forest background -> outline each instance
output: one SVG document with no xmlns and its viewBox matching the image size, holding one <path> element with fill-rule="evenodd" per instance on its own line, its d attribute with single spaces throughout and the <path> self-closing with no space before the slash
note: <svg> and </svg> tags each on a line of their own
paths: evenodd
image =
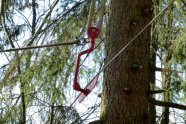
<svg viewBox="0 0 186 124">
<path fill-rule="evenodd" d="M 1 14 L 0 31 L 0 74 L 0 122 L 3 123 L 60 123 L 67 124 L 71 123 L 75 124 L 87 123 L 99 119 L 100 113 L 100 105 L 101 101 L 100 94 L 102 91 L 102 84 L 104 77 L 103 73 L 100 74 L 96 87 L 88 97 L 81 104 L 77 103 L 71 105 L 79 93 L 73 90 L 72 86 L 74 75 L 77 53 L 88 48 L 90 44 L 83 44 L 83 38 L 87 38 L 87 28 L 91 26 L 99 27 L 100 35 L 96 39 L 95 50 L 82 58 L 79 77 L 80 84 L 84 87 L 97 73 L 100 69 L 104 67 L 105 61 L 105 46 L 107 41 L 106 26 L 108 22 L 109 14 L 109 1 L 103 0 L 25 0 L 0 0 L 0 10 Z M 186 28 L 185 23 L 186 19 L 185 12 L 186 7 L 184 0 L 176 0 L 161 17 L 157 18 L 155 22 L 151 25 L 151 36 L 150 46 L 151 57 L 150 55 L 151 65 L 155 70 L 150 80 L 150 89 L 155 92 L 151 93 L 152 97 L 165 102 L 176 103 L 185 105 L 185 93 L 186 89 L 185 72 L 186 63 L 185 60 L 186 55 L 185 44 L 186 35 L 185 32 Z M 183 110 L 167 107 L 159 107 L 149 103 L 149 112 L 151 116 L 148 122 L 152 124 L 159 123 L 165 124 L 172 123 L 185 123 L 185 114 Z M 4 52 L 3 50 L 14 48 L 20 48 L 48 44 L 55 44 L 57 43 L 70 43 L 67 45 L 63 46 L 34 49 L 9 52 Z M 171 1 L 169 0 L 153 0 L 152 16 L 154 17 Z M 139 22 L 132 21 L 133 26 Z"/>
</svg>

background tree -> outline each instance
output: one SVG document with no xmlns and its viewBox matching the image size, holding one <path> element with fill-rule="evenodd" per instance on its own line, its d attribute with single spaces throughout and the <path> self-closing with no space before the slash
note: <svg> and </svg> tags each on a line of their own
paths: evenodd
<svg viewBox="0 0 186 124">
<path fill-rule="evenodd" d="M 182 62 L 184 55 L 183 56 L 184 51 L 182 46 L 181 48 L 179 44 L 177 41 L 182 42 L 181 39 L 183 38 L 179 37 L 180 39 L 177 37 L 184 33 L 183 29 L 184 25 L 184 21 L 183 14 L 184 16 L 182 5 L 183 7 L 183 2 L 179 1 L 176 1 L 168 10 L 166 14 L 155 23 L 155 28 L 154 28 L 152 33 L 154 33 L 158 32 L 158 34 L 155 42 L 152 42 L 156 45 L 152 47 L 156 52 L 156 56 L 157 55 L 161 63 L 161 67 L 163 68 L 175 70 L 182 70 L 183 72 L 184 65 Z M 164 101 L 168 101 L 168 102 L 180 100 L 176 98 L 182 91 L 181 84 L 183 85 L 183 80 L 182 76 L 178 73 L 172 72 L 163 72 L 162 75 L 162 87 L 158 85 L 158 88 L 164 88 L 162 89 L 167 91 L 162 94 L 163 100 Z M 169 123 L 169 116 L 174 112 L 170 112 L 169 107 L 164 107 L 162 111 L 162 116 L 161 114 L 162 119 L 161 123 L 165 124 Z M 155 9 L 157 10 L 161 10 L 161 8 L 167 3 L 171 1 L 159 1 L 159 7 Z M 175 52 L 178 50 L 183 52 L 177 53 L 179 52 Z"/>
<path fill-rule="evenodd" d="M 20 122 L 21 123 L 32 122 L 35 120 L 32 119 L 35 115 L 30 114 L 33 109 L 40 117 L 39 121 L 44 122 L 57 123 L 58 116 L 65 113 L 68 108 L 65 104 L 66 97 L 64 94 L 70 91 L 65 89 L 70 85 L 71 73 L 73 69 L 76 52 L 81 49 L 73 45 L 65 48 L 41 49 L 24 51 L 19 52 L 19 56 L 15 58 L 12 52 L 8 57 L 10 61 L 8 65 L 2 67 L 2 71 L 3 75 L 1 77 L 1 90 L 2 94 L 1 105 L 1 123 L 13 122 Z M 61 1 L 57 0 L 52 2 L 48 1 L 30 1 L 9 1 L 8 7 L 4 11 L 3 15 L 7 29 L 10 29 L 9 25 L 15 24 L 16 25 L 24 24 L 24 27 L 20 31 L 19 38 L 14 41 L 13 37 L 8 36 L 15 33 L 10 30 L 2 30 L 4 33 L 3 37 L 8 37 L 12 41 L 15 47 L 22 47 L 40 44 L 55 43 L 73 41 L 77 35 L 83 37 L 87 20 L 90 1 Z M 75 109 L 71 108 L 70 114 L 66 114 L 61 121 L 61 123 L 67 123 L 71 122 L 76 123 L 82 121 Z M 8 48 L 10 43 L 6 45 L 2 43 L 5 49 Z M 12 95 L 5 97 L 4 91 Z M 20 72 L 17 74 L 17 66 L 20 66 Z M 12 18 L 11 22 L 7 22 L 8 18 Z M 11 16 L 7 14 L 14 12 Z M 18 15 L 22 18 L 17 18 Z M 77 44 L 80 42 L 74 42 Z M 30 14 L 33 16 L 28 16 Z M 27 11 L 30 10 L 30 13 Z M 14 116 L 19 115 L 21 116 Z"/>
</svg>

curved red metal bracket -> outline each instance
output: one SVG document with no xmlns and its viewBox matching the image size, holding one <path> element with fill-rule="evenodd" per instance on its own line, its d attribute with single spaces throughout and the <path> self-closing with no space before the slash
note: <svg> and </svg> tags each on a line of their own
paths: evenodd
<svg viewBox="0 0 186 124">
<path fill-rule="evenodd" d="M 73 89 L 78 91 L 83 92 L 83 93 L 88 95 L 90 92 L 89 90 L 83 89 L 81 87 L 77 81 L 78 73 L 79 72 L 80 58 L 81 56 L 87 53 L 89 53 L 93 51 L 95 42 L 95 38 L 98 37 L 99 33 L 99 32 L 98 28 L 94 27 L 89 27 L 87 31 L 88 34 L 88 38 L 85 39 L 91 39 L 91 41 L 86 43 L 91 43 L 91 47 L 88 49 L 79 53 L 77 58 L 76 65 L 75 74 L 73 86 Z"/>
</svg>

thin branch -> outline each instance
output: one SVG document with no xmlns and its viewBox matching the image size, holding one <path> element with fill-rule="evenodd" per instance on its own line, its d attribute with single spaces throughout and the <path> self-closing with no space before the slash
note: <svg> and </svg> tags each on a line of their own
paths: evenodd
<svg viewBox="0 0 186 124">
<path fill-rule="evenodd" d="M 29 21 L 25 16 L 25 15 L 18 10 L 14 9 L 21 15 L 22 15 L 25 21 L 28 25 L 28 28 L 31 32 L 30 27 L 32 27 L 29 22 Z"/>
<path fill-rule="evenodd" d="M 6 26 L 5 19 L 3 12 L 2 12 L 1 16 L 1 20 L 3 28 L 4 29 L 8 39 L 8 41 L 11 45 L 12 48 L 15 48 L 15 44 L 14 46 L 12 39 L 11 41 L 11 35 L 8 30 Z M 2 9 L 1 11 L 3 11 Z"/>
<path fill-rule="evenodd" d="M 19 98 L 18 96 L 17 99 L 15 103 L 12 107 L 12 111 L 15 107 L 16 109 L 16 106 L 21 96 L 19 94 Z M 11 111 L 7 111 L 6 115 L 5 119 L 6 118 L 10 117 Z"/>
<path fill-rule="evenodd" d="M 2 66 L 1 65 L 0 69 L 2 69 L 9 65 L 10 64 L 6 64 Z"/>
<path fill-rule="evenodd" d="M 181 0 L 184 5 L 185 7 L 186 5 L 186 3 L 182 0 Z"/>
<path fill-rule="evenodd" d="M 5 19 L 4 15 L 5 13 L 3 8 L 1 8 L 1 12 L 2 14 L 0 16 L 1 16 L 1 20 L 3 27 L 4 31 L 5 30 L 8 40 L 11 45 L 12 48 L 15 48 L 15 44 L 14 46 L 13 42 L 11 38 L 11 35 L 8 31 L 7 27 L 6 26 Z M 19 62 L 18 52 L 15 52 L 16 59 L 15 63 L 16 63 L 17 70 L 20 75 L 21 72 Z M 2 2 L 1 0 L 1 4 L 4 4 Z"/>
<path fill-rule="evenodd" d="M 9 63 L 10 61 L 6 53 L 3 54 L 6 56 L 6 57 L 8 61 Z"/>
<path fill-rule="evenodd" d="M 92 113 L 91 111 L 87 116 L 88 117 L 84 117 L 86 118 L 82 120 L 81 123 L 86 120 L 89 116 L 93 114 L 97 108 L 102 104 L 100 102 L 97 106 L 96 105 L 94 109 L 93 107 Z M 103 120 L 98 120 L 100 122 Z M 93 124 L 92 122 L 90 123 L 89 124 L 91 124 L 92 123 Z"/>
<path fill-rule="evenodd" d="M 149 94 L 155 94 L 167 92 L 167 90 L 151 90 L 150 89 Z"/>
<path fill-rule="evenodd" d="M 30 46 L 37 37 L 41 32 L 44 32 L 54 24 L 58 22 L 59 20 L 60 19 L 64 17 L 69 14 L 72 10 L 76 8 L 83 3 L 87 1 L 88 0 L 83 0 L 85 1 L 79 2 L 72 7 L 71 9 L 66 12 L 60 17 L 57 19 L 52 21 L 52 23 L 51 23 L 43 29 L 42 28 L 44 24 L 42 25 L 42 23 L 38 30 L 28 43 L 26 46 Z M 24 50 L 20 55 L 19 57 L 21 58 L 23 56 L 24 52 Z M 48 13 L 47 15 L 49 16 Z M 44 23 L 44 21 L 42 22 Z"/>
<path fill-rule="evenodd" d="M 175 70 L 168 69 L 156 67 L 151 69 L 155 70 L 154 71 L 167 72 L 182 73 L 183 73 L 183 72 Z"/>
<path fill-rule="evenodd" d="M 35 39 L 42 31 L 41 29 L 42 29 L 47 19 L 53 10 L 55 6 L 56 6 L 59 1 L 60 0 L 56 0 L 50 9 L 50 10 L 44 18 L 43 21 L 35 34 L 31 39 L 27 45 L 28 46 L 29 46 L 33 43 Z"/>
<path fill-rule="evenodd" d="M 38 98 L 31 94 L 29 95 L 31 96 L 35 99 L 42 103 L 46 104 L 51 107 L 51 105 L 47 102 Z"/>
<path fill-rule="evenodd" d="M 164 107 L 170 107 L 179 109 L 186 110 L 186 106 L 185 105 L 181 105 L 176 103 L 168 102 L 164 102 L 156 100 L 151 97 L 148 97 L 148 101 L 153 104 Z"/>
<path fill-rule="evenodd" d="M 85 2 L 89 0 L 84 0 L 84 1 L 76 3 L 73 7 L 64 13 L 63 15 L 52 21 L 52 23 L 51 23 L 42 30 L 39 32 L 44 32 L 45 31 L 49 28 L 54 24 L 58 22 L 59 20 L 60 22 L 62 18 L 66 16 L 73 10 L 78 7 Z"/>
<path fill-rule="evenodd" d="M 65 113 L 60 116 L 58 121 L 57 124 L 60 124 L 60 120 L 65 116 L 66 112 L 68 112 L 74 104 L 78 99 L 78 97 L 75 98 L 75 99 L 70 105 L 67 109 Z"/>
</svg>

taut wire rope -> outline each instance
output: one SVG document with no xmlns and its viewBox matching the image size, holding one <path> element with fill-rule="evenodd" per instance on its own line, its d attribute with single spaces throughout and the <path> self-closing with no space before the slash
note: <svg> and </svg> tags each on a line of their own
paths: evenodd
<svg viewBox="0 0 186 124">
<path fill-rule="evenodd" d="M 98 76 L 111 62 L 115 59 L 117 58 L 115 57 L 118 57 L 130 44 L 134 42 L 137 37 L 138 39 L 138 36 L 144 32 L 158 17 L 163 13 L 164 13 L 169 6 L 172 5 L 175 0 L 172 1 L 159 13 L 145 26 L 142 30 L 129 41 L 116 55 L 102 68 L 97 74 Z"/>
<path fill-rule="evenodd" d="M 68 45 L 79 44 L 80 43 L 80 39 L 77 39 L 79 40 L 75 40 L 74 42 L 67 42 L 59 43 L 51 44 L 41 45 L 35 46 L 31 46 L 20 48 L 15 48 L 3 50 L 0 50 L 0 52 L 9 52 L 13 51 L 26 50 L 31 49 L 42 48 L 49 47 L 62 46 Z"/>
</svg>

